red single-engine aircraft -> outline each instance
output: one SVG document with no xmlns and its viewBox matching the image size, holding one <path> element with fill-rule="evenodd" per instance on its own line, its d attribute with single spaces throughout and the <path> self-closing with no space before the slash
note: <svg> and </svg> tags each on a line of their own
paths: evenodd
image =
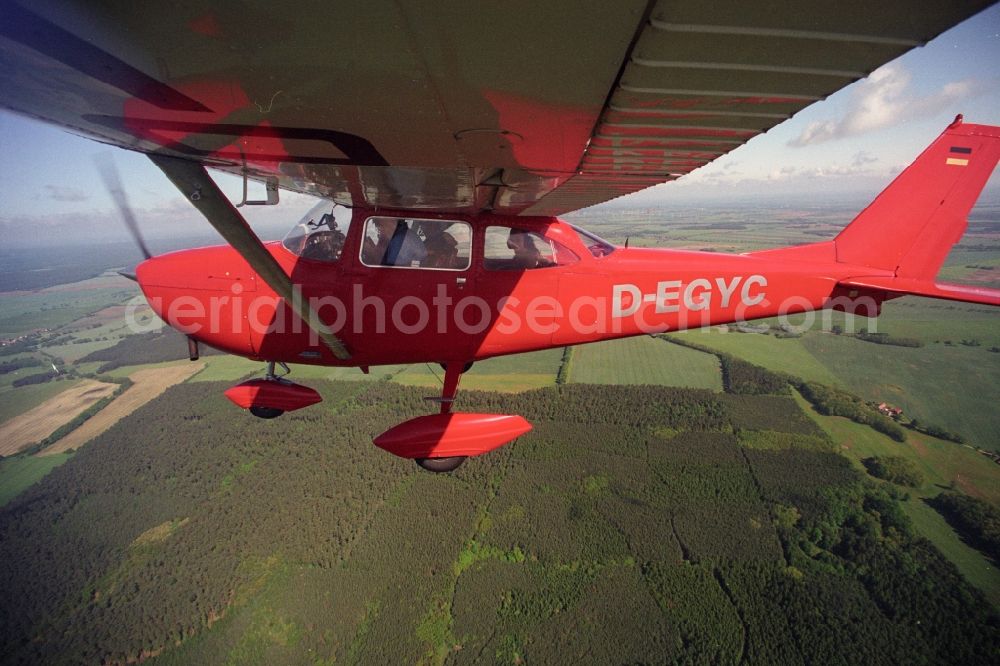
<svg viewBox="0 0 1000 666">
<path fill-rule="evenodd" d="M 446 368 L 439 412 L 412 419 L 374 438 L 376 445 L 433 471 L 445 471 L 516 438 L 532 427 L 520 416 L 460 413 L 452 410 L 461 374 L 480 358 L 830 308 L 877 316 L 882 302 L 905 294 L 1000 305 L 1000 291 L 938 283 L 935 277 L 1000 157 L 1000 128 L 954 121 L 874 202 L 832 241 L 738 255 L 617 247 L 555 216 L 681 177 L 990 4 L 984 1 L 847 3 L 773 1 L 699 5 L 668 0 L 469 3 L 296 3 L 294 16 L 279 3 L 155 3 L 32 3 L 0 0 L 0 105 L 100 141 L 145 153 L 230 244 L 147 257 L 134 274 L 154 311 L 188 336 L 193 359 L 199 342 L 268 364 L 265 376 L 230 388 L 228 398 L 266 419 L 321 401 L 319 394 L 274 372 L 287 362 L 350 367 L 433 361 Z M 324 198 L 280 243 L 261 243 L 238 211 L 243 204 L 276 204 L 280 188 Z M 266 183 L 267 200 L 230 203 L 207 173 L 208 166 Z"/>
</svg>

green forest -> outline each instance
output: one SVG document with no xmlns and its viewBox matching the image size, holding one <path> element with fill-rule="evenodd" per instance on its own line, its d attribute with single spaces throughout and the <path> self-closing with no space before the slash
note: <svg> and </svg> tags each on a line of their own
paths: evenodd
<svg viewBox="0 0 1000 666">
<path fill-rule="evenodd" d="M 834 312 L 830 329 L 798 331 L 772 320 L 754 329 L 730 327 L 616 341 L 480 361 L 463 379 L 459 410 L 522 414 L 534 424 L 533 432 L 446 475 L 431 475 L 372 446 L 372 436 L 432 408 L 422 398 L 438 392 L 437 366 L 387 366 L 365 376 L 355 370 L 299 366 L 292 377 L 321 391 L 324 404 L 270 421 L 255 419 L 226 401 L 222 391 L 260 366 L 201 347 L 206 369 L 145 405 L 70 454 L 29 455 L 84 422 L 108 402 L 97 403 L 29 449 L 0 460 L 0 664 L 351 664 L 362 663 L 995 664 L 1000 653 L 1000 487 L 995 464 L 1000 353 L 995 309 L 906 297 L 886 304 L 877 326 Z M 138 293 L 135 285 L 105 271 L 136 259 L 129 246 L 2 253 L 0 281 L 8 289 L 47 289 L 0 294 L 0 408 L 7 420 L 45 402 L 83 377 L 122 384 L 137 366 L 187 357 L 184 336 L 167 330 L 138 335 L 127 330 L 119 308 Z M 823 209 L 678 210 L 581 211 L 578 221 L 615 241 L 735 252 L 832 237 L 856 211 Z M 941 278 L 998 287 L 997 206 L 970 215 L 969 234 L 950 256 Z M 872 406 L 884 401 L 905 411 L 898 421 L 883 416 Z"/>
<path fill-rule="evenodd" d="M 775 391 L 751 390 L 749 369 L 730 365 L 726 381 L 743 387 L 738 394 L 663 387 L 569 384 L 517 394 L 462 391 L 461 410 L 524 414 L 536 429 L 511 445 L 468 462 L 453 475 L 431 475 L 370 445 L 372 436 L 408 417 L 426 413 L 425 390 L 383 382 L 314 382 L 326 405 L 264 422 L 239 412 L 221 396 L 227 383 L 182 383 L 120 422 L 0 510 L 0 654 L 2 663 L 418 663 L 861 663 L 993 664 L 1000 649 L 1000 615 L 931 544 L 915 534 L 892 487 L 869 479 L 840 455 L 780 382 L 760 380 Z"/>
</svg>

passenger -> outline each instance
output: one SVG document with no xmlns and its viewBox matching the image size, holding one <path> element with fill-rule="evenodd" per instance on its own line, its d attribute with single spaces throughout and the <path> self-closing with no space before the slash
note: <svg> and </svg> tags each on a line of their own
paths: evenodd
<svg viewBox="0 0 1000 666">
<path fill-rule="evenodd" d="M 527 270 L 555 265 L 550 261 L 544 258 L 535 243 L 534 234 L 524 230 L 515 228 L 510 231 L 507 242 L 507 247 L 515 252 L 510 267 L 515 270 Z"/>
<path fill-rule="evenodd" d="M 392 218 L 379 217 L 381 218 L 374 218 L 373 223 L 377 231 L 377 239 L 373 240 L 366 235 L 363 245 L 362 256 L 363 262 L 368 265 L 382 265 L 390 241 L 396 228 L 396 220 Z"/>
<path fill-rule="evenodd" d="M 443 225 L 435 224 L 428 231 L 424 242 L 424 246 L 427 252 L 427 257 L 420 266 L 430 268 L 454 269 L 463 267 L 458 256 L 458 243 L 450 233 L 440 230 Z"/>
<path fill-rule="evenodd" d="M 382 261 L 382 265 L 400 267 L 419 267 L 426 257 L 427 251 L 423 242 L 414 228 L 409 227 L 404 219 L 399 219 L 389 243 Z"/>
</svg>

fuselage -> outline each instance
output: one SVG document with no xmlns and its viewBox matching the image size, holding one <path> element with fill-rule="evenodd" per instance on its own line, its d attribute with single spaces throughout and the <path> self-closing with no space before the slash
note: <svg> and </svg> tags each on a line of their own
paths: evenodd
<svg viewBox="0 0 1000 666">
<path fill-rule="evenodd" d="M 431 222 L 456 221 L 451 233 L 469 247 L 446 268 L 428 267 L 429 259 L 405 265 L 382 265 L 365 256 L 379 240 L 374 230 L 374 212 L 355 211 L 335 260 L 316 260 L 286 242 L 266 246 L 311 304 L 352 353 L 350 360 L 338 360 L 232 248 L 225 246 L 186 250 L 153 258 L 138 266 L 138 280 L 153 309 L 170 325 L 214 347 L 249 358 L 290 363 L 362 366 L 424 362 L 458 362 L 629 336 L 702 327 L 832 307 L 848 309 L 858 306 L 874 317 L 880 302 L 860 301 L 836 286 L 842 278 L 883 273 L 837 262 L 833 242 L 739 255 L 664 249 L 613 247 L 558 219 L 481 216 L 475 218 L 407 212 L 378 213 L 378 220 L 413 220 L 423 225 L 419 241 L 431 247 Z M 513 234 L 528 233 L 548 256 L 527 266 L 517 265 L 518 242 Z"/>
</svg>

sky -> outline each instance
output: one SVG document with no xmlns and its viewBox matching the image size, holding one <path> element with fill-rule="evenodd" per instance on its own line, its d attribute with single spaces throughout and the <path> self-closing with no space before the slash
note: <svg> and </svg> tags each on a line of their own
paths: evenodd
<svg viewBox="0 0 1000 666">
<path fill-rule="evenodd" d="M 1000 5 L 996 5 L 869 75 L 708 165 L 673 183 L 657 186 L 614 202 L 612 206 L 664 207 L 693 204 L 735 206 L 785 200 L 792 202 L 838 202 L 861 206 L 872 198 L 961 112 L 969 122 L 1000 125 Z M 97 144 L 35 121 L 0 111 L 0 246 L 30 245 L 54 234 L 66 241 L 126 238 L 124 229 L 94 167 L 94 156 L 111 152 L 121 172 L 123 185 L 148 237 L 195 233 L 209 229 L 207 224 L 145 156 Z M 281 206 L 243 209 L 262 236 L 273 238 L 292 226 L 311 204 L 307 197 L 283 192 Z M 217 181 L 235 201 L 242 193 L 240 180 L 220 173 Z M 1000 197 L 1000 177 L 995 173 L 984 197 Z"/>
</svg>

